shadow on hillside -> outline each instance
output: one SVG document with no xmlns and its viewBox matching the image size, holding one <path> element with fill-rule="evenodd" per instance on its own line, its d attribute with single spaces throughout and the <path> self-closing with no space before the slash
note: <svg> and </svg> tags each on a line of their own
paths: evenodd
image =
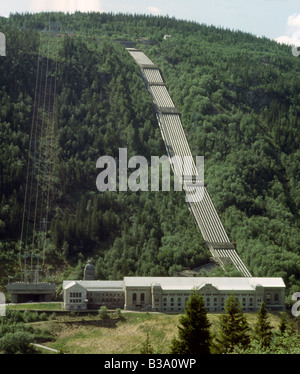
<svg viewBox="0 0 300 374">
<path fill-rule="evenodd" d="M 77 325 L 78 326 L 93 326 L 111 328 L 115 328 L 117 323 L 120 321 L 124 321 L 125 319 L 124 317 L 120 317 L 118 318 L 96 319 L 94 320 L 87 320 L 81 319 L 83 320 L 66 321 L 58 322 L 71 326 Z"/>
</svg>

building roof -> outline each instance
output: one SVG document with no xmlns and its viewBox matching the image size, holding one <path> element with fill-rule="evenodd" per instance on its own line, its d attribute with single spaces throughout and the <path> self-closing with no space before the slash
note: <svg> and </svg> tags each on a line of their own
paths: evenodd
<svg viewBox="0 0 300 374">
<path fill-rule="evenodd" d="M 185 290 L 200 289 L 207 285 L 211 285 L 218 290 L 239 291 L 252 291 L 261 286 L 265 288 L 286 288 L 282 278 L 276 277 L 224 277 L 124 277 L 124 281 L 118 281 L 110 280 L 106 281 L 100 280 L 67 280 L 63 281 L 63 289 L 68 289 L 76 285 L 78 285 L 84 288 L 88 291 L 94 291 L 98 290 L 105 291 L 119 291 L 123 289 L 123 286 L 128 287 L 150 287 L 154 285 L 160 285 L 162 290 Z"/>
<path fill-rule="evenodd" d="M 162 290 L 183 290 L 200 289 L 204 286 L 210 284 L 218 290 L 247 290 L 251 291 L 255 290 L 256 286 L 286 288 L 282 278 L 264 278 L 248 277 L 250 278 L 242 277 L 124 277 L 124 283 L 125 287 L 149 287 L 155 283 L 160 283 Z"/>
<path fill-rule="evenodd" d="M 89 291 L 91 291 L 97 289 L 103 289 L 108 290 L 110 291 L 123 289 L 123 281 L 113 281 L 107 280 L 109 281 L 97 280 L 78 280 L 74 281 L 70 280 L 66 280 L 64 281 L 63 282 L 63 289 L 66 289 L 77 284 L 83 287 Z"/>
<path fill-rule="evenodd" d="M 82 287 L 82 285 L 76 281 L 63 281 L 63 289 L 69 289 L 75 286 L 78 286 L 79 285 L 81 289 Z"/>
</svg>

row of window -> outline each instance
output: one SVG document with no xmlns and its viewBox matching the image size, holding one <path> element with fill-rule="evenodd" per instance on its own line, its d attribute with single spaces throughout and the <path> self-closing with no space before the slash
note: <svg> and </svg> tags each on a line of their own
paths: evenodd
<svg viewBox="0 0 300 374">
<path fill-rule="evenodd" d="M 145 300 L 145 295 L 146 294 L 142 293 L 140 295 L 140 301 L 142 304 Z M 132 297 L 132 301 L 134 304 L 137 300 L 137 294 L 135 293 L 133 293 Z"/>
<path fill-rule="evenodd" d="M 209 297 L 205 297 L 205 301 L 207 306 L 210 306 L 210 302 L 214 302 L 214 306 L 217 306 L 218 300 L 217 296 L 212 299 Z M 271 294 L 267 292 L 266 297 L 266 302 L 269 303 L 271 302 Z M 133 292 L 132 298 L 132 302 L 135 303 L 137 302 L 137 294 Z M 140 297 L 140 301 L 142 304 L 145 300 L 145 294 L 141 292 Z M 278 302 L 279 300 L 279 294 L 275 292 L 274 297 L 274 302 Z M 241 301 L 243 306 L 246 306 L 247 297 L 242 297 Z M 169 301 L 170 306 L 173 306 L 175 301 L 174 297 L 171 297 Z M 181 306 L 182 299 L 181 297 L 177 297 L 177 306 Z M 168 301 L 167 297 L 163 297 L 163 305 L 166 306 L 168 302 Z M 225 305 L 224 304 L 224 300 L 225 302 L 226 297 L 222 297 L 220 298 L 221 306 Z M 251 307 L 253 304 L 253 297 L 248 298 L 249 304 Z M 262 301 L 259 297 L 257 301 L 258 306 Z M 188 297 L 185 297 L 184 302 L 186 303 L 189 299 Z M 155 300 L 156 303 L 159 300 Z"/>
<path fill-rule="evenodd" d="M 93 293 L 93 296 L 99 296 L 94 299 L 100 301 L 100 295 L 102 298 L 101 302 L 111 302 L 118 298 L 123 297 L 123 294 L 117 293 L 118 294 L 106 293 L 97 293 Z M 81 298 L 82 296 L 81 292 L 70 292 L 70 303 L 81 302 Z M 215 307 L 216 305 L 217 307 L 218 297 L 211 298 L 206 296 L 205 299 L 207 306 L 210 306 L 210 302 L 213 302 Z M 272 299 L 271 294 L 267 292 L 266 297 L 266 303 L 271 303 Z M 145 293 L 140 293 L 140 301 L 141 303 L 145 302 Z M 132 298 L 132 302 L 135 303 L 137 302 L 137 294 L 133 292 Z M 274 297 L 274 302 L 279 302 L 279 294 L 275 292 Z M 174 297 L 170 297 L 169 302 L 170 306 L 173 306 L 175 301 Z M 181 297 L 177 297 L 177 306 L 181 306 L 182 301 L 183 301 Z M 163 297 L 163 305 L 166 306 L 168 302 L 167 297 Z M 246 304 L 246 297 L 243 297 L 241 301 L 244 307 Z M 251 296 L 249 299 L 249 305 L 252 306 L 253 304 L 253 299 Z M 225 298 L 221 297 L 220 301 L 222 306 L 223 306 Z M 184 297 L 184 304 L 189 300 L 189 297 Z M 257 299 L 257 303 L 259 304 L 261 303 L 261 299 Z M 156 300 L 157 303 L 160 300 Z M 105 299 L 104 296 L 107 296 Z M 111 297 L 114 296 L 114 298 Z M 92 295 L 87 295 L 90 296 Z"/>
<path fill-rule="evenodd" d="M 116 298 L 118 297 L 112 298 L 102 298 L 98 297 L 100 298 L 90 298 L 89 301 L 93 303 L 94 301 L 94 303 L 107 302 L 118 302 L 123 301 L 123 298 Z"/>
<path fill-rule="evenodd" d="M 76 298 L 80 297 L 80 299 L 82 295 L 81 292 L 70 292 L 69 297 L 70 295 L 70 298 L 76 297 Z"/>
<path fill-rule="evenodd" d="M 89 297 L 105 297 L 103 296 L 110 297 L 108 296 L 113 297 L 111 296 L 117 297 L 121 297 L 125 294 L 121 293 L 111 293 L 95 292 L 88 292 L 87 295 Z"/>
<path fill-rule="evenodd" d="M 272 298 L 270 293 L 267 293 L 266 296 L 266 303 L 270 303 L 272 302 Z M 279 295 L 280 294 L 276 293 L 274 295 L 274 301 L 275 303 L 279 302 Z"/>
<path fill-rule="evenodd" d="M 185 309 L 180 307 L 176 308 L 172 308 L 174 307 L 168 308 L 164 307 L 163 310 L 165 312 L 181 312 Z M 215 307 L 213 308 L 207 308 L 205 309 L 209 312 L 215 311 L 215 312 L 219 310 L 224 311 L 225 309 L 224 307 L 220 308 Z M 252 311 L 256 309 L 250 308 L 247 309 L 243 308 L 244 312 L 245 311 L 247 310 Z M 154 310 L 158 311 L 161 309 L 157 308 Z"/>
</svg>

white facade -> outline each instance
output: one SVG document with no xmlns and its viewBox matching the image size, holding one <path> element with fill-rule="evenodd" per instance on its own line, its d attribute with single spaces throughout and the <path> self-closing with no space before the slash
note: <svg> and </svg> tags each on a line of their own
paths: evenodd
<svg viewBox="0 0 300 374">
<path fill-rule="evenodd" d="M 183 313 L 187 302 L 194 289 L 198 290 L 203 296 L 207 312 L 224 312 L 225 300 L 233 293 L 238 298 L 242 307 L 246 311 L 258 311 L 263 300 L 269 310 L 285 310 L 285 285 L 282 278 L 267 278 L 243 277 L 239 278 L 219 277 L 126 277 L 121 281 L 63 281 L 64 308 L 68 310 L 98 309 L 102 304 L 110 308 L 123 308 L 127 310 L 156 311 L 170 313 Z"/>
<path fill-rule="evenodd" d="M 123 308 L 124 302 L 123 281 L 111 281 L 89 280 L 80 280 L 76 281 L 63 281 L 63 291 L 64 309 L 69 310 L 75 310 L 98 309 L 103 305 L 107 306 L 109 308 Z"/>
<path fill-rule="evenodd" d="M 180 277 L 124 277 L 125 304 L 124 308 L 130 310 L 147 310 L 163 312 L 183 313 L 187 302 L 194 289 L 198 290 L 203 296 L 207 311 L 212 312 L 219 312 L 224 311 L 225 301 L 232 293 L 238 298 L 242 307 L 246 311 L 258 311 L 263 300 L 269 310 L 285 310 L 285 286 L 282 278 L 259 278 L 199 277 L 184 278 Z"/>
<path fill-rule="evenodd" d="M 64 309 L 69 310 L 84 310 L 86 309 L 87 301 L 87 293 L 86 288 L 82 286 L 76 281 L 64 281 L 63 286 Z"/>
</svg>

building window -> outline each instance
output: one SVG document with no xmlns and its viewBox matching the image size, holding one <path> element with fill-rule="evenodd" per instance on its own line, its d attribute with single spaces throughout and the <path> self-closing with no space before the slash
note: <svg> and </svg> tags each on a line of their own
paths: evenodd
<svg viewBox="0 0 300 374">
<path fill-rule="evenodd" d="M 133 303 L 136 302 L 137 298 L 137 297 L 136 293 L 133 293 L 132 298 Z"/>
<path fill-rule="evenodd" d="M 145 296 L 145 294 L 143 293 L 141 293 L 141 302 L 144 302 Z"/>
<path fill-rule="evenodd" d="M 81 297 L 81 293 L 79 292 L 70 292 L 70 297 L 72 298 L 76 298 Z"/>
<path fill-rule="evenodd" d="M 274 301 L 277 302 L 279 302 L 279 294 L 277 293 L 275 293 L 274 297 Z"/>
<path fill-rule="evenodd" d="M 69 294 L 70 299 L 70 303 L 81 303 L 81 292 L 70 292 L 70 296 Z"/>
<path fill-rule="evenodd" d="M 272 294 L 268 293 L 266 295 L 266 302 L 269 303 L 271 302 L 271 295 Z"/>
</svg>

